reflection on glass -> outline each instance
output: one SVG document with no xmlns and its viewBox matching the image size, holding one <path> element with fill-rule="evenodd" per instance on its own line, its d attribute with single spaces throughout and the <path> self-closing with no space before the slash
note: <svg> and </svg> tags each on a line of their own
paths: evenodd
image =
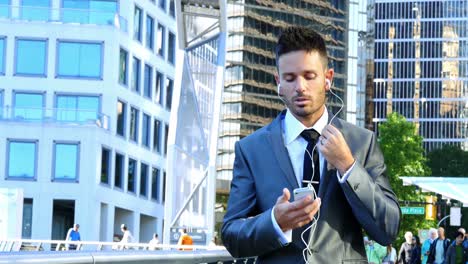
<svg viewBox="0 0 468 264">
<path fill-rule="evenodd" d="M 122 188 L 122 184 L 123 168 L 123 163 L 124 159 L 123 155 L 116 153 L 115 162 L 115 170 L 114 185 L 115 187 Z"/>
<path fill-rule="evenodd" d="M 145 97 L 151 98 L 151 94 L 152 76 L 153 70 L 151 66 L 145 64 L 144 73 L 144 88 L 143 93 Z"/>
<path fill-rule="evenodd" d="M 119 65 L 119 83 L 125 85 L 127 85 L 127 80 L 128 72 L 127 74 L 128 64 L 128 55 L 127 51 L 126 51 L 121 48 L 120 50 Z"/>
<path fill-rule="evenodd" d="M 70 22 L 86 24 L 91 24 L 110 25 L 114 24 L 114 17 L 117 12 L 117 0 L 62 0 L 62 20 L 65 22 Z"/>
<path fill-rule="evenodd" d="M 142 17 L 142 13 L 141 9 L 135 6 L 134 15 L 134 37 L 133 35 L 134 40 L 140 41 L 141 43 L 141 38 L 142 36 L 141 31 Z"/>
<path fill-rule="evenodd" d="M 154 123 L 153 140 L 153 150 L 158 153 L 161 153 L 161 121 L 156 119 L 154 119 Z"/>
<path fill-rule="evenodd" d="M 29 198 L 24 198 L 23 203 L 23 208 L 22 229 L 22 238 L 25 239 L 31 239 L 32 229 L 32 224 L 33 204 L 33 199 Z"/>
<path fill-rule="evenodd" d="M 133 56 L 132 68 L 132 72 L 131 89 L 134 91 L 139 92 L 140 90 L 140 70 L 141 64 L 140 60 L 134 57 Z"/>
<path fill-rule="evenodd" d="M 164 57 L 165 36 L 165 29 L 163 25 L 159 24 L 158 25 L 157 37 L 156 46 L 156 53 L 161 56 Z"/>
<path fill-rule="evenodd" d="M 23 93 L 15 93 L 14 102 L 14 118 L 21 119 L 38 120 L 42 119 L 43 115 L 43 106 L 44 108 L 43 94 Z"/>
<path fill-rule="evenodd" d="M 36 142 L 29 142 L 9 141 L 8 166 L 8 177 L 35 178 Z"/>
<path fill-rule="evenodd" d="M 16 42 L 17 47 L 16 48 L 16 74 L 41 75 L 45 75 L 46 63 L 46 48 L 47 42 L 44 40 L 30 40 L 18 39 Z"/>
<path fill-rule="evenodd" d="M 50 0 L 22 0 L 21 2 L 20 0 L 21 6 L 21 18 L 27 20 L 32 20 L 47 21 L 49 20 L 50 12 Z"/>
<path fill-rule="evenodd" d="M 138 115 L 139 111 L 136 109 L 132 107 L 131 106 L 130 119 L 130 139 L 134 141 L 139 141 L 137 140 L 138 132 Z"/>
<path fill-rule="evenodd" d="M 140 195 L 145 196 L 147 195 L 147 187 L 148 165 L 141 163 L 140 168 Z"/>
<path fill-rule="evenodd" d="M 147 15 L 146 24 L 146 47 L 152 50 L 153 50 L 154 46 L 154 20 L 152 17 L 148 16 Z"/>
<path fill-rule="evenodd" d="M 156 81 L 155 86 L 154 99 L 155 103 L 162 105 L 163 101 L 163 95 L 162 91 L 163 85 L 163 74 L 159 72 L 156 72 Z"/>
<path fill-rule="evenodd" d="M 158 4 L 159 7 L 164 10 L 166 9 L 166 0 L 158 0 L 159 3 Z"/>
<path fill-rule="evenodd" d="M 109 180 L 110 180 L 109 174 L 110 172 L 110 152 L 108 149 L 102 148 L 101 159 L 101 183 L 110 184 Z"/>
<path fill-rule="evenodd" d="M 173 87 L 173 80 L 172 80 L 168 78 L 166 80 L 166 108 L 169 110 L 171 110 L 172 103 Z"/>
<path fill-rule="evenodd" d="M 117 134 L 121 136 L 125 136 L 125 123 L 126 107 L 126 103 L 119 101 L 117 103 Z"/>
<path fill-rule="evenodd" d="M 169 11 L 169 13 L 171 17 L 175 17 L 175 4 L 174 0 L 170 0 Z"/>
<path fill-rule="evenodd" d="M 93 121 L 99 119 L 99 97 L 95 96 L 85 96 L 63 95 L 59 95 L 57 98 L 57 120 L 62 121 L 73 121 L 78 122 L 89 121 Z"/>
<path fill-rule="evenodd" d="M 135 192 L 135 185 L 136 167 L 136 161 L 132 159 L 129 159 L 128 166 L 127 191 L 130 192 Z"/>
<path fill-rule="evenodd" d="M 0 0 L 0 17 L 4 18 L 8 18 L 10 13 L 10 0 Z"/>
<path fill-rule="evenodd" d="M 0 38 L 0 73 L 5 73 L 5 38 Z"/>
<path fill-rule="evenodd" d="M 159 178 L 160 170 L 157 168 L 152 167 L 151 182 L 151 198 L 158 201 L 159 199 Z"/>
<path fill-rule="evenodd" d="M 142 125 L 142 144 L 147 147 L 150 147 L 150 119 L 149 115 L 145 114 L 143 114 Z"/>
<path fill-rule="evenodd" d="M 175 34 L 174 34 L 171 32 L 169 32 L 168 47 L 168 62 L 172 63 L 173 65 L 175 62 L 175 55 L 176 45 Z"/>
<path fill-rule="evenodd" d="M 78 156 L 79 144 L 57 143 L 55 146 L 55 154 L 54 179 L 60 179 L 73 180 L 77 179 L 78 167 Z"/>
<path fill-rule="evenodd" d="M 58 76 L 66 77 L 89 78 L 101 78 L 102 50 L 102 45 L 97 43 L 83 43 L 63 42 L 59 42 L 58 53 Z"/>
</svg>

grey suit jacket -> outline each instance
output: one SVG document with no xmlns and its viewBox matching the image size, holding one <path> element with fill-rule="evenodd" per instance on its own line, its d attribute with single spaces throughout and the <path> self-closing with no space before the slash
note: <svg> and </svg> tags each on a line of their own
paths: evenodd
<svg viewBox="0 0 468 264">
<path fill-rule="evenodd" d="M 391 243 L 398 233 L 401 214 L 397 200 L 385 175 L 386 168 L 383 157 L 372 132 L 358 127 L 339 119 L 334 119 L 333 125 L 341 131 L 357 161 L 346 183 L 339 184 L 335 169 L 329 169 L 326 164 L 323 171 L 318 195 L 322 201 L 317 229 L 310 239 L 309 244 L 312 254 L 308 254 L 309 263 L 367 263 L 362 234 L 362 227 L 371 238 L 383 245 Z M 305 246 L 299 237 L 305 227 L 293 230 L 292 244 L 282 245 L 271 221 L 271 211 L 285 186 L 292 194 L 293 188 L 299 188 L 282 135 L 282 126 L 285 110 L 272 123 L 236 143 L 233 177 L 228 205 L 222 229 L 222 238 L 225 246 L 234 257 L 258 256 L 257 263 L 304 263 L 302 252 Z"/>
</svg>

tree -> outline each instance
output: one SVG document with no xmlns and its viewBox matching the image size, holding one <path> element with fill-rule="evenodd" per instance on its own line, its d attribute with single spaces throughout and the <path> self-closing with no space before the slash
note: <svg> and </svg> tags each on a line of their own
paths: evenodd
<svg viewBox="0 0 468 264">
<path fill-rule="evenodd" d="M 430 168 L 426 164 L 426 159 L 424 155 L 424 150 L 422 146 L 422 137 L 418 135 L 416 127 L 413 123 L 409 122 L 401 115 L 397 113 L 392 113 L 387 116 L 387 121 L 379 126 L 379 133 L 378 140 L 384 156 L 387 167 L 387 175 L 393 190 L 400 201 L 424 202 L 424 195 L 417 191 L 415 186 L 404 186 L 399 176 L 426 176 L 431 174 Z M 404 232 L 409 231 L 416 235 L 419 229 L 426 229 L 435 225 L 434 221 L 425 220 L 424 215 L 402 215 L 399 234 L 394 245 L 398 251 L 400 243 L 404 242 Z M 406 204 L 399 204 L 403 206 Z"/>
<path fill-rule="evenodd" d="M 428 153 L 428 160 L 427 165 L 431 168 L 433 176 L 447 176 L 451 177 L 458 176 L 466 176 L 468 171 L 468 151 L 464 151 L 458 146 L 446 144 L 442 148 L 434 150 Z"/>
</svg>

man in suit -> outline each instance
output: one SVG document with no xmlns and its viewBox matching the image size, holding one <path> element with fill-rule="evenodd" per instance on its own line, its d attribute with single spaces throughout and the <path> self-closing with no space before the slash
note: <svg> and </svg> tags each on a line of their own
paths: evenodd
<svg viewBox="0 0 468 264">
<path fill-rule="evenodd" d="M 334 72 L 329 66 L 325 43 L 322 37 L 311 29 L 300 27 L 286 28 L 279 38 L 276 48 L 276 60 L 278 72 L 276 78 L 280 97 L 287 107 L 273 122 L 236 143 L 233 176 L 227 210 L 222 229 L 222 237 L 225 246 L 234 257 L 258 256 L 257 263 L 304 263 L 306 258 L 308 263 L 367 263 L 362 237 L 362 227 L 370 238 L 383 245 L 391 244 L 398 232 L 400 219 L 399 205 L 385 174 L 386 167 L 374 134 L 332 116 L 325 107 L 326 92 L 330 90 Z M 319 196 L 315 199 L 310 195 L 292 202 L 291 192 L 302 185 L 304 178 L 306 182 L 318 182 L 314 188 Z M 308 149 L 311 141 L 303 135 L 303 131 L 312 127 L 320 136 L 314 145 L 315 149 Z M 308 173 L 306 157 L 310 155 L 311 161 L 318 149 L 318 161 L 319 165 L 312 169 L 313 175 L 306 178 Z M 318 218 L 315 229 L 310 229 L 310 236 L 305 231 L 304 238 L 307 244 L 302 242 L 301 235 L 314 218 Z"/>
</svg>

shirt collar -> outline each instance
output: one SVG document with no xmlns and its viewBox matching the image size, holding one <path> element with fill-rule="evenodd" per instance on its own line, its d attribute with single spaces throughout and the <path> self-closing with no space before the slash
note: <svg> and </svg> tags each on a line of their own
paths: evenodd
<svg viewBox="0 0 468 264">
<path fill-rule="evenodd" d="M 324 129 L 327 124 L 328 120 L 328 112 L 326 106 L 324 112 L 322 115 L 313 126 L 308 128 L 304 126 L 301 122 L 294 117 L 289 110 L 286 113 L 284 121 L 285 123 L 285 132 L 284 130 L 285 136 L 285 142 L 287 145 L 294 141 L 300 135 L 303 130 L 312 128 L 316 130 L 319 134 L 322 134 L 322 130 Z"/>
</svg>

